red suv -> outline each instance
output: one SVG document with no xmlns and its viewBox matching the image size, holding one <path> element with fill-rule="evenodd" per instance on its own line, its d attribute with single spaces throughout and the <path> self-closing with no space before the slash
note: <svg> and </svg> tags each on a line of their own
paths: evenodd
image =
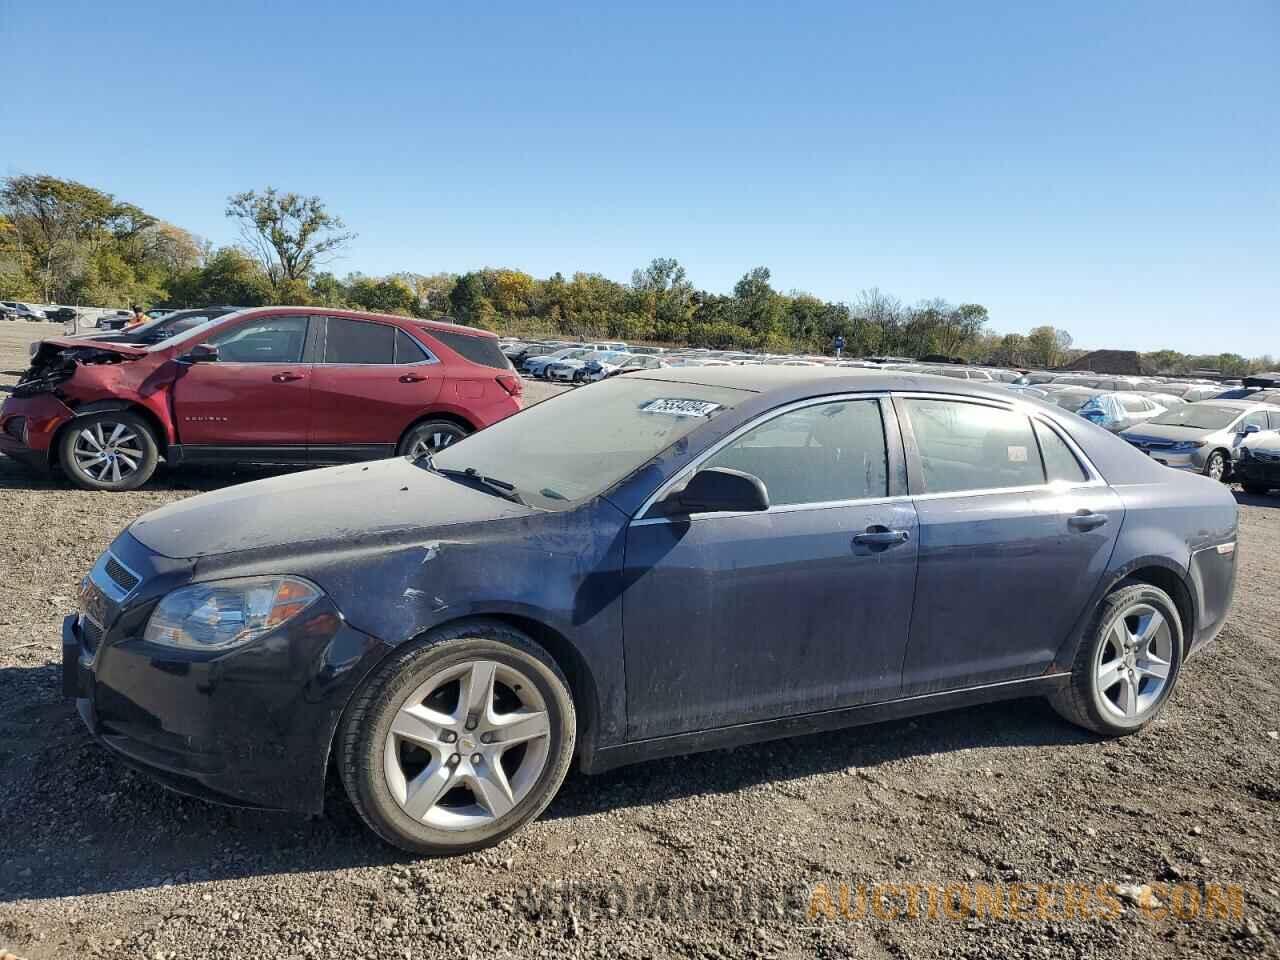
<svg viewBox="0 0 1280 960">
<path fill-rule="evenodd" d="M 43 468 L 60 467 L 74 483 L 91 490 L 129 490 L 146 482 L 162 456 L 169 464 L 196 463 L 328 464 L 431 452 L 520 410 L 522 384 L 491 333 L 470 328 L 392 316 L 300 307 L 244 309 L 211 321 L 150 347 L 64 338 L 43 341 L 33 358 L 33 364 L 0 409 L 0 452 Z"/>
</svg>

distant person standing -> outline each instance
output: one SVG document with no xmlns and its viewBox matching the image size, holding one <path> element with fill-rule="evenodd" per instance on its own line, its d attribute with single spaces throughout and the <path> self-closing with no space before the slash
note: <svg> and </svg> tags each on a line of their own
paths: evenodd
<svg viewBox="0 0 1280 960">
<path fill-rule="evenodd" d="M 147 321 L 148 319 L 141 306 L 135 304 L 131 307 L 133 312 L 125 326 L 125 330 L 134 327 Z"/>
</svg>

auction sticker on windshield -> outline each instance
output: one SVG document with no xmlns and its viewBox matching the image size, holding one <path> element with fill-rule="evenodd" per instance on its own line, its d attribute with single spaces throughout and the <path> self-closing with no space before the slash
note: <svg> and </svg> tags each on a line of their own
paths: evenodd
<svg viewBox="0 0 1280 960">
<path fill-rule="evenodd" d="M 690 399 L 668 398 L 661 398 L 650 401 L 640 408 L 642 412 L 675 416 L 707 418 L 715 411 L 722 409 L 722 405 L 713 402 Z"/>
</svg>

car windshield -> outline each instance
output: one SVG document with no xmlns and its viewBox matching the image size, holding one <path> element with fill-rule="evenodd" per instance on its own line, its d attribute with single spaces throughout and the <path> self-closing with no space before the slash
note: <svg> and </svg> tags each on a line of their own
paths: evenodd
<svg viewBox="0 0 1280 960">
<path fill-rule="evenodd" d="M 1169 410 L 1148 421 L 1149 424 L 1177 426 L 1195 429 L 1214 430 L 1224 429 L 1244 414 L 1239 408 L 1200 403 L 1192 403 Z"/>
<path fill-rule="evenodd" d="M 167 350 L 184 343 L 199 343 L 214 327 L 239 315 L 242 311 L 234 311 L 214 318 L 182 331 L 146 348 L 150 351 Z"/>
<path fill-rule="evenodd" d="M 419 462 L 425 468 L 466 472 L 510 485 L 524 502 L 543 509 L 561 509 L 602 493 L 697 428 L 751 396 L 749 391 L 636 378 L 615 378 L 544 401 L 472 435 Z M 564 423 L 574 423 L 573 431 L 564 431 Z"/>
</svg>

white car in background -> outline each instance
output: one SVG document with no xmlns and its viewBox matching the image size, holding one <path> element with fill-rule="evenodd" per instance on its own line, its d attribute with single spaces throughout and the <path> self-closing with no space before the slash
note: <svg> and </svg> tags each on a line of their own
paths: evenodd
<svg viewBox="0 0 1280 960">
<path fill-rule="evenodd" d="M 1099 393 L 1076 410 L 1077 415 L 1103 427 L 1111 432 L 1116 433 L 1151 419 L 1165 412 L 1169 408 L 1150 398 L 1131 392 Z"/>
<path fill-rule="evenodd" d="M 542 378 L 546 376 L 546 368 L 551 364 L 566 359 L 589 355 L 595 351 L 587 348 L 565 348 L 550 354 L 527 358 L 522 365 L 522 370 L 531 376 Z"/>
<path fill-rule="evenodd" d="M 547 365 L 545 369 L 545 376 L 549 380 L 574 382 L 582 379 L 585 367 L 589 364 L 596 363 L 615 368 L 631 356 L 619 351 L 588 351 L 585 356 L 564 358 Z"/>
</svg>

